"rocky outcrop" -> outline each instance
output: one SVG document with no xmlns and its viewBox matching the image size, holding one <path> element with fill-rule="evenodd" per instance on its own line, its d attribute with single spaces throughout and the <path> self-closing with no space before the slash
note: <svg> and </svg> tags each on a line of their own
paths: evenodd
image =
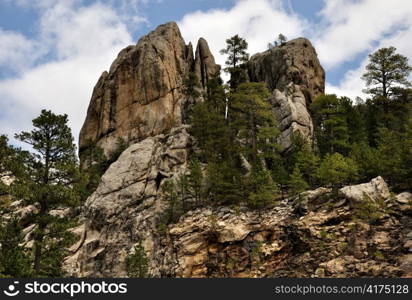
<svg viewBox="0 0 412 300">
<path fill-rule="evenodd" d="M 172 128 L 182 124 L 182 105 L 186 100 L 182 90 L 182 83 L 187 74 L 195 69 L 203 83 L 214 72 L 220 67 L 216 65 L 205 40 L 200 38 L 195 57 L 193 55 L 193 49 L 191 45 L 186 45 L 176 24 L 172 22 L 160 26 L 155 30 L 140 39 L 136 46 L 129 46 L 121 51 L 108 72 L 103 73 L 95 86 L 89 106 L 86 119 L 80 133 L 80 153 L 91 144 L 96 143 L 105 150 L 105 154 L 110 154 L 115 148 L 119 136 L 129 143 L 139 141 L 150 136 L 166 133 Z"/>
<path fill-rule="evenodd" d="M 381 178 L 377 178 L 356 189 L 364 188 L 383 201 L 372 211 L 365 205 L 374 201 L 361 194 L 345 194 L 346 187 L 340 190 L 337 196 L 329 189 L 321 188 L 303 193 L 299 197 L 282 200 L 272 207 L 259 211 L 251 210 L 245 206 L 205 207 L 192 210 L 183 215 L 179 221 L 159 230 L 160 215 L 164 208 L 159 187 L 160 178 L 166 178 L 183 171 L 186 152 L 185 147 L 190 140 L 184 127 L 165 135 L 149 138 L 130 147 L 106 173 L 98 189 L 88 201 L 84 219 L 85 223 L 74 231 L 82 238 L 72 248 L 73 253 L 65 262 L 66 269 L 73 276 L 126 276 L 126 257 L 131 254 L 134 244 L 141 240 L 149 260 L 150 276 L 161 277 L 387 277 L 412 276 L 411 262 L 412 218 L 397 201 L 390 198 L 389 191 Z M 352 205 L 364 202 L 364 206 Z M 143 153 L 139 160 L 137 153 Z"/>
<path fill-rule="evenodd" d="M 292 146 L 293 134 L 298 132 L 311 143 L 313 138 L 314 130 L 312 120 L 306 105 L 306 99 L 300 87 L 301 86 L 291 83 L 284 88 L 284 93 L 277 89 L 275 89 L 270 100 L 276 117 L 278 121 L 280 131 L 279 142 L 282 149 L 288 149 Z"/>
<path fill-rule="evenodd" d="M 313 138 L 313 126 L 312 121 L 308 112 L 308 107 L 316 97 L 324 93 L 325 89 L 325 73 L 319 61 L 315 50 L 310 41 L 304 38 L 298 38 L 264 52 L 253 55 L 248 66 L 249 79 L 253 82 L 265 82 L 272 93 L 271 102 L 274 108 L 274 111 L 281 126 L 281 134 L 279 141 L 286 151 L 291 145 L 291 138 L 293 133 L 299 133 L 306 139 L 311 142 Z"/>
<path fill-rule="evenodd" d="M 345 198 L 349 199 L 354 202 L 365 201 L 365 199 L 370 200 L 376 203 L 379 203 L 384 200 L 390 198 L 390 193 L 387 185 L 383 178 L 379 176 L 368 183 L 351 186 L 343 187 L 345 188 L 340 189 L 340 193 L 342 193 Z"/>
<path fill-rule="evenodd" d="M 66 268 L 71 276 L 111 277 L 126 276 L 126 270 L 125 261 L 136 242 L 142 241 L 150 259 L 151 272 L 155 276 L 160 276 L 159 269 L 162 259 L 162 249 L 159 244 L 158 231 L 159 220 L 165 205 L 162 200 L 160 187 L 164 179 L 175 177 L 185 170 L 187 161 L 187 150 L 190 145 L 190 137 L 187 132 L 187 128 L 183 126 L 172 130 L 169 134 L 150 137 L 131 146 L 123 152 L 117 161 L 111 165 L 102 178 L 99 186 L 85 204 L 82 218 L 84 223 L 75 232 L 80 236 L 80 241 L 72 247 L 73 254 L 66 260 Z"/>
<path fill-rule="evenodd" d="M 204 89 L 206 89 L 208 80 L 210 79 L 220 71 L 220 66 L 215 63 L 214 57 L 209 49 L 208 42 L 204 39 L 200 37 L 196 50 L 194 66 L 194 73 L 195 73 L 200 85 Z"/>
</svg>

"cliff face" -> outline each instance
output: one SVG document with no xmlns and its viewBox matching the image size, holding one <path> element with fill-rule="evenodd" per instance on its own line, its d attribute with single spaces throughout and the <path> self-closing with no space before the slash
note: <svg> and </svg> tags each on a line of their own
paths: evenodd
<svg viewBox="0 0 412 300">
<path fill-rule="evenodd" d="M 129 46 L 121 51 L 108 72 L 103 73 L 95 86 L 89 106 L 86 119 L 80 133 L 80 153 L 91 143 L 96 143 L 105 150 L 106 154 L 110 154 L 115 148 L 117 140 L 120 136 L 127 142 L 139 141 L 147 137 L 167 132 L 172 128 L 182 124 L 182 104 L 187 100 L 182 91 L 182 84 L 184 79 L 190 71 L 195 71 L 197 76 L 203 83 L 203 89 L 209 76 L 219 70 L 205 40 L 201 39 L 197 47 L 196 56 L 194 56 L 191 44 L 186 45 L 175 22 L 159 26 L 156 30 L 141 38 L 136 46 Z"/>
<path fill-rule="evenodd" d="M 204 207 L 187 212 L 175 224 L 163 225 L 162 217 L 167 207 L 162 189 L 165 179 L 175 179 L 181 174 L 187 172 L 188 154 L 195 141 L 188 133 L 188 125 L 184 124 L 184 104 L 189 104 L 195 99 L 187 99 L 182 90 L 182 83 L 189 71 L 196 72 L 201 89 L 205 89 L 207 80 L 219 70 L 205 40 L 200 38 L 194 56 L 192 44 L 186 46 L 175 23 L 170 23 L 161 26 L 140 40 L 136 46 L 129 46 L 120 53 L 108 72 L 103 73 L 95 88 L 80 137 L 81 150 L 94 141 L 108 153 L 113 150 L 117 137 L 124 137 L 130 145 L 106 171 L 96 191 L 87 199 L 81 214 L 81 225 L 72 231 L 80 237 L 63 264 L 68 274 L 77 277 L 127 277 L 126 259 L 140 241 L 148 258 L 149 275 L 156 277 L 253 277 L 300 276 L 307 277 L 412 276 L 412 245 L 411 194 L 403 194 L 393 199 L 383 178 L 377 178 L 367 184 L 342 188 L 337 196 L 328 189 L 322 188 L 304 193 L 300 197 L 280 200 L 278 204 L 260 211 L 251 210 L 244 206 Z M 324 92 L 324 72 L 318 61 L 315 50 L 307 39 L 298 39 L 251 57 L 249 72 L 250 81 L 264 81 L 272 92 L 271 102 L 281 130 L 280 141 L 286 151 L 290 146 L 292 133 L 299 132 L 310 141 L 313 136 L 313 125 L 307 107 L 316 97 Z M 377 208 L 372 221 L 366 209 L 371 205 Z"/>
<path fill-rule="evenodd" d="M 291 138 L 293 133 L 299 133 L 306 139 L 311 142 L 313 138 L 313 126 L 308 107 L 317 96 L 324 94 L 325 86 L 325 73 L 319 61 L 315 50 L 310 41 L 304 38 L 300 38 L 290 41 L 284 44 L 261 53 L 256 54 L 251 57 L 248 71 L 250 80 L 256 82 L 265 82 L 273 94 L 270 100 L 275 114 L 279 123 L 281 132 L 279 139 L 280 143 L 286 151 L 291 145 Z"/>
</svg>

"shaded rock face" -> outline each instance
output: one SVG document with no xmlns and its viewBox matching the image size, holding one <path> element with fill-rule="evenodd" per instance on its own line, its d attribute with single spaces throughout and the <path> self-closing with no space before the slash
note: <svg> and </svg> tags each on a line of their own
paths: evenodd
<svg viewBox="0 0 412 300">
<path fill-rule="evenodd" d="M 71 248 L 72 254 L 65 263 L 69 275 L 79 277 L 111 277 L 126 276 L 126 259 L 136 242 L 142 241 L 150 260 L 151 273 L 155 276 L 160 276 L 158 267 L 161 263 L 162 258 L 161 254 L 162 250 L 159 244 L 158 231 L 159 218 L 164 209 L 164 204 L 161 199 L 161 185 L 164 179 L 176 177 L 185 170 L 187 162 L 187 149 L 189 148 L 191 139 L 187 132 L 187 128 L 183 126 L 172 130 L 169 134 L 150 137 L 131 146 L 123 152 L 117 161 L 111 165 L 102 178 L 100 185 L 84 205 L 85 210 L 82 215 L 83 224 L 74 231 L 80 238 L 79 242 Z"/>
<path fill-rule="evenodd" d="M 274 111 L 281 126 L 281 134 L 279 141 L 286 151 L 290 146 L 292 133 L 298 132 L 310 142 L 313 138 L 313 126 L 312 121 L 308 112 L 308 107 L 317 96 L 324 94 L 325 88 L 325 73 L 319 61 L 315 50 L 310 41 L 304 38 L 300 38 L 290 41 L 282 45 L 258 54 L 253 55 L 248 66 L 248 73 L 251 82 L 265 82 L 270 90 L 273 92 L 271 99 Z"/>
<path fill-rule="evenodd" d="M 162 172 L 166 177 L 183 171 L 185 151 L 183 145 L 190 142 L 183 127 L 165 136 L 150 138 L 129 148 L 107 172 L 98 190 L 88 201 L 88 208 L 85 214 L 85 224 L 75 230 L 81 239 L 72 249 L 74 254 L 66 259 L 65 266 L 70 275 L 101 277 L 126 275 L 125 261 L 137 241 L 141 240 L 150 261 L 149 272 L 154 277 L 397 277 L 412 276 L 411 262 L 412 220 L 410 203 L 407 210 L 395 200 L 391 199 L 386 185 L 380 177 L 362 186 L 350 187 L 369 192 L 383 200 L 376 211 L 377 216 L 373 223 L 359 216 L 358 207 L 352 206 L 352 202 L 375 201 L 355 194 L 345 196 L 346 187 L 340 190 L 337 197 L 330 189 L 322 188 L 301 194 L 300 198 L 291 198 L 280 201 L 276 206 L 259 211 L 250 210 L 246 207 L 205 207 L 189 211 L 173 224 L 169 224 L 165 231 L 156 230 L 159 216 L 165 205 L 160 201 L 161 194 L 156 187 L 156 173 Z M 165 164 L 160 160 L 169 150 L 159 143 L 165 139 L 175 152 L 167 157 L 176 157 Z M 144 155 L 144 160 L 137 160 L 136 150 L 144 153 L 153 142 L 156 146 L 151 154 Z M 134 178 L 148 178 L 146 186 Z"/>
<path fill-rule="evenodd" d="M 200 85 L 203 89 L 206 89 L 207 83 L 210 78 L 218 72 L 220 71 L 220 66 L 215 64 L 214 57 L 209 49 L 208 42 L 204 39 L 200 37 L 196 50 L 195 58 L 196 57 L 194 64 L 194 70 L 193 70 L 197 77 L 199 81 Z"/>
<path fill-rule="evenodd" d="M 172 22 L 159 26 L 156 30 L 141 38 L 136 46 L 129 46 L 121 51 L 108 72 L 103 73 L 94 88 L 86 119 L 80 133 L 80 153 L 93 141 L 105 150 L 105 154 L 109 154 L 115 149 L 118 136 L 129 142 L 139 141 L 147 137 L 167 132 L 172 128 L 182 124 L 182 104 L 187 100 L 182 92 L 182 84 L 184 79 L 190 71 L 196 70 L 198 77 L 205 80 L 220 67 L 216 65 L 205 40 L 200 39 L 195 59 L 191 44 L 186 45 L 176 24 Z"/>
</svg>

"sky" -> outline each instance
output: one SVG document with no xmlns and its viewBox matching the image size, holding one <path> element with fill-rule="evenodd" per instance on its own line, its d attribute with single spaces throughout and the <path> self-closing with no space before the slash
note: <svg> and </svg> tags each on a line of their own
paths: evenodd
<svg viewBox="0 0 412 300">
<path fill-rule="evenodd" d="M 326 92 L 353 98 L 367 96 L 362 93 L 364 86 L 361 76 L 368 61 L 368 54 L 382 47 L 393 46 L 412 61 L 412 1 L 401 0 L 187 0 L 0 0 L 0 134 L 7 134 L 11 139 L 15 133 L 31 129 L 31 120 L 38 115 L 42 109 L 50 109 L 56 113 L 67 113 L 76 141 L 85 117 L 93 88 L 102 72 L 108 69 L 120 50 L 129 45 L 136 44 L 139 38 L 165 22 L 176 21 L 186 42 L 196 43 L 203 36 L 208 42 L 217 62 L 223 65 L 225 58 L 219 54 L 219 50 L 225 47 L 225 40 L 237 33 L 248 41 L 250 54 L 266 50 L 268 42 L 273 42 L 280 32 L 290 39 L 304 36 L 311 40 L 317 51 L 320 61 L 326 72 Z"/>
</svg>

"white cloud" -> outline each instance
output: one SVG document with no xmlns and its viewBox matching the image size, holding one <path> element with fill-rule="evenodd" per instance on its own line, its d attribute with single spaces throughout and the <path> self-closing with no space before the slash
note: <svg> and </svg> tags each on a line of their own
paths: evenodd
<svg viewBox="0 0 412 300">
<path fill-rule="evenodd" d="M 14 72 L 20 72 L 32 65 L 34 61 L 38 58 L 39 54 L 39 45 L 33 41 L 28 39 L 21 34 L 14 32 L 2 30 L 0 27 L 0 66 Z M 32 54 L 37 53 L 37 56 Z"/>
<path fill-rule="evenodd" d="M 321 61 L 327 69 L 331 69 L 351 60 L 366 51 L 370 51 L 374 49 L 378 41 L 402 28 L 410 28 L 412 17 L 412 2 L 403 0 L 380 1 L 372 0 L 329 0 L 325 2 L 325 6 L 320 14 L 323 20 L 323 29 L 317 33 L 315 44 L 320 57 Z"/>
<path fill-rule="evenodd" d="M 117 13 L 110 7 L 98 3 L 90 6 L 75 6 L 62 1 L 43 11 L 41 19 L 39 38 L 36 42 L 46 45 L 49 51 L 50 58 L 47 63 L 42 63 L 26 71 L 16 78 L 4 79 L 0 81 L 0 101 L 2 109 L 0 123 L 1 132 L 12 136 L 14 133 L 31 128 L 31 121 L 43 108 L 50 109 L 57 113 L 67 113 L 76 139 L 85 117 L 93 87 L 103 70 L 108 69 L 111 63 L 121 49 L 132 43 L 131 35 Z"/>
<path fill-rule="evenodd" d="M 409 44 L 412 39 L 412 5 L 410 1 L 394 0 L 390 2 L 366 0 L 361 1 L 345 0 L 332 0 L 327 2 L 321 15 L 329 22 L 329 26 L 319 33 L 320 37 L 315 43 L 320 59 L 327 71 L 344 63 L 353 60 L 357 55 L 364 54 L 358 67 L 347 71 L 338 85 L 327 84 L 326 93 L 335 93 L 340 96 L 347 96 L 354 99 L 358 96 L 364 98 L 368 97 L 361 92 L 365 87 L 365 83 L 360 78 L 365 71 L 365 67 L 368 62 L 368 57 L 366 53 L 372 53 L 382 47 L 395 46 L 400 54 L 404 55 L 412 61 L 412 49 Z"/>
<path fill-rule="evenodd" d="M 195 48 L 198 38 L 203 37 L 207 40 L 218 64 L 224 65 L 225 57 L 219 54 L 220 49 L 225 48 L 226 44 L 226 39 L 236 34 L 238 34 L 249 42 L 249 53 L 254 54 L 266 50 L 268 42 L 273 42 L 277 37 L 279 33 L 282 33 L 290 39 L 303 35 L 307 22 L 301 17 L 287 12 L 282 6 L 282 1 L 258 0 L 239 0 L 230 10 L 214 9 L 207 11 L 199 11 L 188 14 L 178 23 L 183 36 L 187 42 L 191 41 Z"/>
</svg>

